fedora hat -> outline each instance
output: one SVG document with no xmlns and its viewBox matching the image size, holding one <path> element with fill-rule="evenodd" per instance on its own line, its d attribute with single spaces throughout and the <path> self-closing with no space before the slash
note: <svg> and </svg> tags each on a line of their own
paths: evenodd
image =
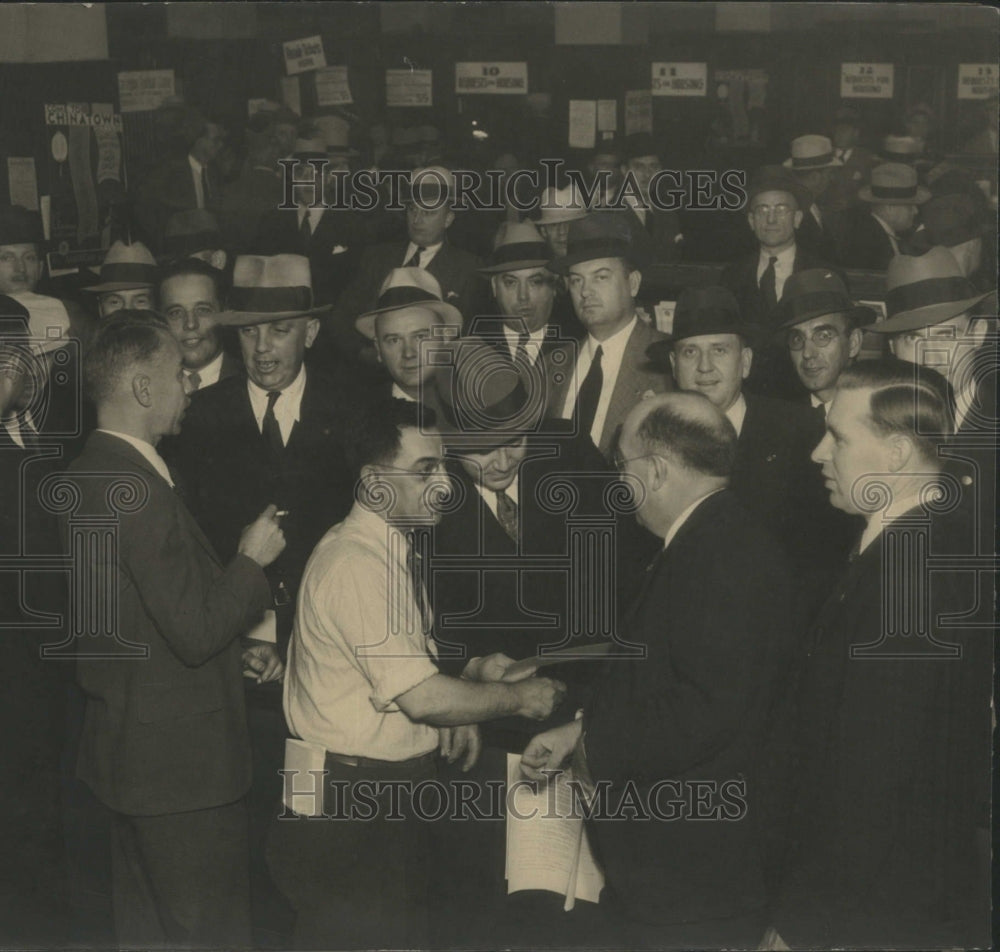
<svg viewBox="0 0 1000 952">
<path fill-rule="evenodd" d="M 444 204 L 455 191 L 453 172 L 443 166 L 434 165 L 415 169 L 410 173 L 409 180 L 403 182 L 402 193 L 402 203 L 416 203 L 432 207 L 438 207 Z"/>
<path fill-rule="evenodd" d="M 778 308 L 779 330 L 785 330 L 797 324 L 822 316 L 838 313 L 846 314 L 853 327 L 858 327 L 873 322 L 877 315 L 873 309 L 856 304 L 851 300 L 846 287 L 841 278 L 831 270 L 819 268 L 794 272 L 786 281 Z"/>
<path fill-rule="evenodd" d="M 436 314 L 443 325 L 455 327 L 460 333 L 463 319 L 461 312 L 454 306 L 443 301 L 440 285 L 433 275 L 420 268 L 411 267 L 393 269 L 382 283 L 375 308 L 359 316 L 354 323 L 357 331 L 370 340 L 375 339 L 375 322 L 378 315 L 404 309 L 417 307 L 429 310 Z"/>
<path fill-rule="evenodd" d="M 924 157 L 924 141 L 916 137 L 890 134 L 884 137 L 880 155 L 886 162 L 912 163 Z"/>
<path fill-rule="evenodd" d="M 329 309 L 329 305 L 314 307 L 309 260 L 305 255 L 279 254 L 274 256 L 243 255 L 236 257 L 227 310 L 217 314 L 217 323 L 229 326 L 247 326 L 300 317 L 317 315 Z"/>
<path fill-rule="evenodd" d="M 40 214 L 18 205 L 0 206 L 0 245 L 29 244 L 44 245 L 44 237 L 42 221 Z"/>
<path fill-rule="evenodd" d="M 747 210 L 757 195 L 770 191 L 783 191 L 793 196 L 799 209 L 804 211 L 812 205 L 813 198 L 810 192 L 798 182 L 788 169 L 780 165 L 766 165 L 760 167 L 750 181 L 747 193 Z"/>
<path fill-rule="evenodd" d="M 970 196 L 963 194 L 947 194 L 931 197 L 922 208 L 920 214 L 922 227 L 913 238 L 922 237 L 926 242 L 925 250 L 938 245 L 950 248 L 983 236 L 987 228 L 980 219 L 976 204 Z"/>
<path fill-rule="evenodd" d="M 545 410 L 545 388 L 526 378 L 521 369 L 489 342 L 469 335 L 447 343 L 448 359 L 437 363 L 437 384 L 443 416 L 442 427 L 448 445 L 468 446 L 483 452 L 507 440 L 536 430 Z"/>
<path fill-rule="evenodd" d="M 880 333 L 894 333 L 926 327 L 962 314 L 995 292 L 978 293 L 962 272 L 955 258 L 945 247 L 934 247 L 921 256 L 897 255 L 890 261 L 886 281 L 887 290 L 885 299 L 887 319 L 880 323 L 870 325 L 867 329 Z"/>
<path fill-rule="evenodd" d="M 642 262 L 638 260 L 637 249 L 633 246 L 628 222 L 623 212 L 611 210 L 597 210 L 571 222 L 569 228 L 566 254 L 551 261 L 548 268 L 556 273 L 566 275 L 570 266 L 586 261 L 605 258 L 624 258 L 633 269 L 641 267 Z"/>
<path fill-rule="evenodd" d="M 478 269 L 481 274 L 489 275 L 524 269 L 547 267 L 552 252 L 532 221 L 519 222 L 502 222 L 497 231 L 492 252 L 483 267 Z"/>
<path fill-rule="evenodd" d="M 169 218 L 165 227 L 163 247 L 166 259 L 181 258 L 210 249 L 222 249 L 223 241 L 217 218 L 210 212 L 203 209 L 193 209 L 175 213 Z"/>
<path fill-rule="evenodd" d="M 927 188 L 918 184 L 917 173 L 913 167 L 902 163 L 887 163 L 875 167 L 872 171 L 870 183 L 859 190 L 858 197 L 861 201 L 872 203 L 895 204 L 922 204 L 930 198 L 931 194 Z"/>
<path fill-rule="evenodd" d="M 350 123 L 342 117 L 333 115 L 317 116 L 311 121 L 316 133 L 316 137 L 323 142 L 326 154 L 354 156 L 359 155 L 358 150 L 350 146 Z"/>
<path fill-rule="evenodd" d="M 159 272 L 155 259 L 146 246 L 140 242 L 126 244 L 119 240 L 112 244 L 100 266 L 99 283 L 83 289 L 93 293 L 101 293 L 142 288 L 155 286 L 158 282 Z"/>
<path fill-rule="evenodd" d="M 796 171 L 807 171 L 842 166 L 842 161 L 835 156 L 831 140 L 827 136 L 817 135 L 804 135 L 792 140 L 790 150 L 792 155 L 783 163 L 783 167 Z"/>
<path fill-rule="evenodd" d="M 550 187 L 546 189 L 540 202 L 539 207 L 540 215 L 537 220 L 537 225 L 550 225 L 582 219 L 587 213 L 587 207 L 571 185 L 561 189 Z"/>
</svg>

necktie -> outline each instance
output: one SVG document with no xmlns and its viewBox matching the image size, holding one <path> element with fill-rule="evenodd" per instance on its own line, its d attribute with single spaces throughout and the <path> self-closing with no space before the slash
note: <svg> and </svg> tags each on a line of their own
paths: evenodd
<svg viewBox="0 0 1000 952">
<path fill-rule="evenodd" d="M 420 615 L 421 630 L 426 632 L 430 626 L 429 608 L 427 603 L 425 582 L 423 568 L 424 562 L 421 552 L 421 540 L 427 536 L 418 535 L 416 531 L 407 532 L 407 567 L 414 599 L 418 611 Z"/>
<path fill-rule="evenodd" d="M 527 352 L 527 346 L 530 336 L 528 332 L 520 334 L 518 340 L 514 356 L 514 360 L 515 364 L 525 366 L 531 364 Z"/>
<path fill-rule="evenodd" d="M 597 346 L 591 365 L 578 393 L 576 418 L 578 432 L 585 435 L 589 435 L 592 428 L 603 385 L 603 373 L 601 364 L 602 356 L 602 346 Z"/>
<path fill-rule="evenodd" d="M 846 150 L 842 149 L 837 149 L 835 153 L 835 157 L 843 162 L 845 160 Z"/>
<path fill-rule="evenodd" d="M 776 279 L 775 264 L 776 266 L 777 256 L 770 256 L 768 264 L 761 277 L 760 282 L 760 288 L 766 303 L 769 310 L 773 310 L 777 304 Z"/>
<path fill-rule="evenodd" d="M 187 374 L 187 378 L 189 382 L 189 392 L 195 392 L 200 388 L 201 382 L 200 374 L 196 371 L 192 371 Z"/>
<path fill-rule="evenodd" d="M 29 419 L 26 411 L 17 414 L 17 424 L 20 435 L 26 449 L 38 448 L 40 442 L 39 435 L 37 430 Z"/>
<path fill-rule="evenodd" d="M 281 391 L 269 391 L 267 395 L 268 403 L 262 422 L 262 434 L 269 449 L 275 456 L 280 456 L 284 447 L 279 425 L 274 412 L 274 405 L 281 395 Z"/>
<path fill-rule="evenodd" d="M 312 229 L 308 209 L 307 209 L 300 224 L 299 232 L 304 244 L 306 244 L 310 241 L 312 234 Z"/>
<path fill-rule="evenodd" d="M 203 201 L 202 208 L 208 207 L 212 196 L 209 182 L 209 178 L 207 166 L 203 166 L 201 171 L 202 189 Z"/>
<path fill-rule="evenodd" d="M 504 490 L 495 490 L 498 520 L 506 533 L 516 544 L 519 538 L 518 511 L 517 504 L 508 496 Z"/>
<path fill-rule="evenodd" d="M 422 253 L 426 250 L 423 246 L 418 246 L 412 256 L 404 263 L 403 267 L 420 267 L 420 261 Z"/>
</svg>

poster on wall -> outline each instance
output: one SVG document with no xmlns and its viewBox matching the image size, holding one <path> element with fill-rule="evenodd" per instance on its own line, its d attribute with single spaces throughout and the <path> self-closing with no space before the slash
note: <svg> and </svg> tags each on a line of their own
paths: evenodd
<svg viewBox="0 0 1000 952">
<path fill-rule="evenodd" d="M 333 66 L 315 71 L 315 82 L 317 105 L 322 106 L 349 105 L 354 103 L 349 85 L 347 66 Z"/>
<path fill-rule="evenodd" d="M 423 107 L 433 105 L 432 86 L 432 70 L 386 69 L 386 107 Z"/>
<path fill-rule="evenodd" d="M 118 73 L 119 105 L 122 113 L 129 113 L 151 111 L 157 109 L 165 99 L 175 96 L 175 79 L 173 70 L 127 71 Z"/>
<path fill-rule="evenodd" d="M 113 209 L 124 199 L 124 166 L 121 115 L 115 113 L 112 103 L 68 103 L 44 104 L 46 152 L 49 169 L 49 237 L 54 247 L 48 256 L 50 269 L 54 271 L 99 264 L 110 244 Z"/>
<path fill-rule="evenodd" d="M 456 83 L 455 92 L 459 94 L 526 94 L 528 90 L 528 68 L 526 62 L 456 62 L 455 67 Z"/>
<path fill-rule="evenodd" d="M 1000 67 L 996 64 L 980 64 L 959 64 L 958 69 L 958 76 L 957 99 L 986 99 L 1000 94 Z"/>
<path fill-rule="evenodd" d="M 34 157 L 7 157 L 9 194 L 11 205 L 17 205 L 35 211 L 39 210 L 36 168 Z"/>
<path fill-rule="evenodd" d="M 597 130 L 600 132 L 610 132 L 614 133 L 617 129 L 617 101 L 612 99 L 610 100 L 599 100 L 597 104 Z"/>
<path fill-rule="evenodd" d="M 596 143 L 596 118 L 597 104 L 595 100 L 570 100 L 569 109 L 568 144 L 570 148 L 593 149 Z"/>
<path fill-rule="evenodd" d="M 283 49 L 286 75 L 295 75 L 305 72 L 321 69 L 327 65 L 321 36 L 318 35 L 283 43 Z"/>
<path fill-rule="evenodd" d="M 650 90 L 632 90 L 625 93 L 624 135 L 628 136 L 637 133 L 652 133 L 652 94 Z"/>
<path fill-rule="evenodd" d="M 656 96 L 688 97 L 693 96 L 702 97 L 707 95 L 707 63 L 701 62 L 671 63 L 659 62 L 652 64 L 651 85 L 652 94 Z"/>
<path fill-rule="evenodd" d="M 857 98 L 892 99 L 894 92 L 894 68 L 892 63 L 841 63 L 841 98 Z"/>
</svg>

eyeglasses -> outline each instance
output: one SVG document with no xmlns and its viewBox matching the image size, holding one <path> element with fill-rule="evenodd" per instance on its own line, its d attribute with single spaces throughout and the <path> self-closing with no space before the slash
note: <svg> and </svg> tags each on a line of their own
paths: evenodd
<svg viewBox="0 0 1000 952">
<path fill-rule="evenodd" d="M 417 469 L 413 469 L 398 467 L 387 464 L 382 464 L 381 468 L 407 474 L 418 476 L 424 482 L 428 482 L 434 477 L 445 471 L 445 464 L 443 459 L 439 459 L 432 462 L 429 462 Z"/>
<path fill-rule="evenodd" d="M 629 458 L 624 458 L 619 450 L 615 448 L 612 458 L 613 464 L 617 471 L 623 472 L 627 464 L 631 462 L 660 456 L 661 454 L 651 453 Z"/>
<path fill-rule="evenodd" d="M 834 328 L 822 327 L 814 329 L 807 337 L 802 331 L 793 330 L 789 332 L 787 340 L 789 349 L 793 351 L 800 351 L 804 349 L 807 339 L 817 347 L 823 350 L 842 334 Z"/>
<path fill-rule="evenodd" d="M 750 210 L 755 217 L 764 218 L 768 217 L 773 213 L 775 217 L 782 218 L 789 216 L 796 210 L 794 206 L 785 203 L 773 205 L 759 205 Z"/>
</svg>

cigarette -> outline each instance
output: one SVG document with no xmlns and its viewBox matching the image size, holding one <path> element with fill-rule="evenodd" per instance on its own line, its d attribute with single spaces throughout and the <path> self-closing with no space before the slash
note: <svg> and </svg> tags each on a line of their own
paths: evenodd
<svg viewBox="0 0 1000 952">
<path fill-rule="evenodd" d="M 289 515 L 290 510 L 279 510 L 274 513 L 275 518 L 280 518 Z"/>
</svg>

